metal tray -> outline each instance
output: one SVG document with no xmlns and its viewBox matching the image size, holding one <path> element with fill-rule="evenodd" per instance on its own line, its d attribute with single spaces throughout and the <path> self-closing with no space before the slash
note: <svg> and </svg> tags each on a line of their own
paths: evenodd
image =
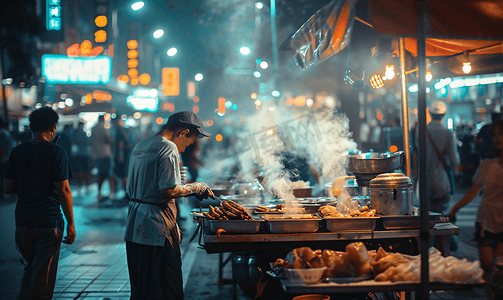
<svg viewBox="0 0 503 300">
<path fill-rule="evenodd" d="M 256 233 L 259 231 L 261 222 L 264 222 L 264 220 L 257 219 L 251 220 L 212 220 L 208 220 L 209 226 L 211 232 L 216 233 L 219 229 L 223 229 L 228 233 Z"/>
<path fill-rule="evenodd" d="M 420 229 L 420 216 L 414 215 L 393 215 L 391 216 L 379 216 L 379 219 L 385 229 L 399 230 L 402 229 Z M 436 224 L 436 215 L 430 215 L 429 228 L 433 228 Z"/>
<path fill-rule="evenodd" d="M 335 203 L 338 201 L 334 198 L 320 197 L 303 197 L 305 198 L 285 199 L 273 199 L 268 202 L 271 204 L 279 204 L 287 202 L 297 203 L 306 204 L 318 204 L 325 205 L 331 203 Z"/>
<path fill-rule="evenodd" d="M 379 217 L 331 217 L 333 218 L 327 217 L 329 218 L 323 218 L 323 222 L 325 223 L 327 230 L 332 232 L 355 231 L 373 231 L 376 226 L 376 221 Z"/>
<path fill-rule="evenodd" d="M 302 214 L 292 215 L 287 215 L 294 217 L 293 219 L 280 218 L 276 215 L 264 215 L 262 216 L 268 223 L 269 230 L 273 233 L 311 233 L 316 232 L 319 228 L 319 224 L 321 219 L 319 217 L 315 218 L 307 218 L 305 219 L 301 218 Z M 296 219 L 295 217 L 300 217 Z"/>
</svg>

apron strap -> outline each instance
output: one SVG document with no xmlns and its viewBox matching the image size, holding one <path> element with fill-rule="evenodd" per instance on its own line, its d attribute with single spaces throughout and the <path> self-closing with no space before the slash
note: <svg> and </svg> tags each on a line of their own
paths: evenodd
<svg viewBox="0 0 503 300">
<path fill-rule="evenodd" d="M 131 198 L 127 201 L 143 204 L 147 204 L 151 205 L 156 206 L 162 209 L 166 209 L 167 207 L 167 203 L 153 203 L 140 200 L 140 199 Z"/>
</svg>

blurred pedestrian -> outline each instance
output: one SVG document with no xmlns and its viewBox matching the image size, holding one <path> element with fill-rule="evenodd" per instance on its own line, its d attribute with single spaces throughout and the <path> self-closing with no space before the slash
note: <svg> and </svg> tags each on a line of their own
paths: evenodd
<svg viewBox="0 0 503 300">
<path fill-rule="evenodd" d="M 457 149 L 456 139 L 453 133 L 442 125 L 442 120 L 447 110 L 445 103 L 437 100 L 432 102 L 428 109 L 432 120 L 427 126 L 425 134 L 427 135 L 427 155 L 426 160 L 427 166 L 427 170 L 426 174 L 429 174 L 426 179 L 427 191 L 426 199 L 428 200 L 430 210 L 444 214 L 448 212 L 449 203 L 452 190 L 449 172 L 453 174 L 460 163 L 459 155 Z M 416 133 L 416 144 L 418 144 L 418 136 Z"/>
<path fill-rule="evenodd" d="M 183 166 L 187 167 L 188 172 L 190 175 L 190 181 L 194 182 L 197 181 L 198 175 L 199 166 L 204 164 L 199 157 L 200 147 L 200 140 L 198 139 L 195 143 L 189 145 L 181 155 Z"/>
<path fill-rule="evenodd" d="M 445 216 L 448 212 L 450 199 L 455 187 L 454 175 L 460 162 L 455 135 L 441 124 L 447 110 L 447 108 L 444 102 L 436 100 L 431 103 L 428 109 L 431 121 L 426 127 L 427 142 L 426 155 L 426 174 L 429 174 L 426 178 L 427 194 L 418 196 L 428 201 L 428 206 L 430 211 L 437 212 Z M 456 238 L 451 236 L 451 251 L 459 251 Z M 416 144 L 418 144 L 418 136 L 416 133 Z"/>
<path fill-rule="evenodd" d="M 130 202 L 125 235 L 127 260 L 131 289 L 131 299 L 183 299 L 183 288 L 180 251 L 181 235 L 176 219 L 178 212 L 175 206 L 175 199 L 194 194 L 200 200 L 210 197 L 214 198 L 214 194 L 205 183 L 197 182 L 189 184 L 181 185 L 179 153 L 183 153 L 187 147 L 203 136 L 210 136 L 204 130 L 202 121 L 195 113 L 188 111 L 183 111 L 170 116 L 166 125 L 156 134 L 140 141 L 133 150 L 128 171 L 127 191 L 126 196 Z"/>
<path fill-rule="evenodd" d="M 63 131 L 59 134 L 59 138 L 57 142 L 57 143 L 64 148 L 71 162 L 72 160 L 71 142 L 71 138 L 73 126 L 70 124 L 66 124 L 63 129 Z"/>
<path fill-rule="evenodd" d="M 466 194 L 457 204 L 453 206 L 450 212 L 451 219 L 455 219 L 456 212 L 471 202 L 479 193 L 483 189 L 482 201 L 480 202 L 475 222 L 475 239 L 478 245 L 481 264 L 484 271 L 484 275 L 483 279 L 488 283 L 492 272 L 492 267 L 496 257 L 503 257 L 503 152 L 503 119 L 493 121 L 490 128 L 490 132 L 497 154 L 494 158 L 482 161 L 474 177 L 472 186 Z"/>
<path fill-rule="evenodd" d="M 91 179 L 91 170 L 92 166 L 91 159 L 91 148 L 90 139 L 84 129 L 85 122 L 79 122 L 77 129 L 73 132 L 71 141 L 73 152 L 72 150 L 73 158 L 73 169 L 75 173 L 80 192 L 84 195 L 89 192 L 89 187 Z"/>
<path fill-rule="evenodd" d="M 481 160 L 490 159 L 495 157 L 494 152 L 495 147 L 490 132 L 491 124 L 495 122 L 496 120 L 501 119 L 501 112 L 496 111 L 491 114 L 491 123 L 484 125 L 479 131 L 477 135 L 477 147 L 479 155 Z"/>
<path fill-rule="evenodd" d="M 132 148 L 132 139 L 131 137 L 124 127 L 124 122 L 121 118 L 117 118 L 112 122 L 114 123 L 115 133 L 113 153 L 114 159 L 114 175 L 118 177 L 122 184 L 124 191 L 126 190 L 127 178 L 127 169 L 130 155 Z"/>
<path fill-rule="evenodd" d="M 58 115 L 51 107 L 43 107 L 32 112 L 29 117 L 30 127 L 34 134 L 34 139 L 17 146 L 12 150 L 8 163 L 5 176 L 4 191 L 8 194 L 16 193 L 18 197 L 15 213 L 16 232 L 15 237 L 16 245 L 27 264 L 24 271 L 19 299 L 52 299 L 56 278 L 61 242 L 72 244 L 76 236 L 73 213 L 73 201 L 68 180 L 71 176 L 70 162 L 66 153 L 62 147 L 52 142 L 57 130 Z M 67 222 L 66 228 L 67 236 L 63 239 L 65 225 L 61 211 L 61 207 Z"/>
<path fill-rule="evenodd" d="M 12 145 L 10 133 L 7 126 L 4 122 L 3 118 L 0 117 L 0 178 L 1 182 L 0 189 L 0 199 L 4 199 L 3 184 L 3 179 L 5 170 L 10 152 L 12 149 Z"/>
<path fill-rule="evenodd" d="M 100 115 L 98 119 L 98 124 L 92 129 L 91 142 L 91 156 L 98 170 L 98 176 L 97 180 L 98 188 L 98 201 L 104 200 L 105 196 L 103 195 L 102 186 L 105 180 L 109 179 L 109 186 L 110 190 L 109 195 L 110 200 L 114 198 L 114 181 L 111 177 L 111 161 L 112 151 L 111 149 L 113 142 L 109 129 L 105 128 L 105 119 L 104 115 Z"/>
</svg>

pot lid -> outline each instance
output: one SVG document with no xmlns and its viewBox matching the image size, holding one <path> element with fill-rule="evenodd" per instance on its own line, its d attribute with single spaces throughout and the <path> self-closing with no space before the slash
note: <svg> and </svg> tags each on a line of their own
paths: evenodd
<svg viewBox="0 0 503 300">
<path fill-rule="evenodd" d="M 384 174 L 380 174 L 370 181 L 370 188 L 375 187 L 405 187 L 412 186 L 411 179 L 403 174 L 399 173 L 382 173 Z"/>
</svg>

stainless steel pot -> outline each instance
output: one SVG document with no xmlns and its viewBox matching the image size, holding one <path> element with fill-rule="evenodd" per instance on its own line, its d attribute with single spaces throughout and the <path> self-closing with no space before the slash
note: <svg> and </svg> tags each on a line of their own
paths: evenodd
<svg viewBox="0 0 503 300">
<path fill-rule="evenodd" d="M 369 185 L 370 195 L 370 200 L 371 208 L 376 209 L 376 213 L 382 215 L 413 215 L 413 195 L 412 184 L 410 178 L 400 173 L 385 173 L 377 176 L 371 180 Z"/>
</svg>

